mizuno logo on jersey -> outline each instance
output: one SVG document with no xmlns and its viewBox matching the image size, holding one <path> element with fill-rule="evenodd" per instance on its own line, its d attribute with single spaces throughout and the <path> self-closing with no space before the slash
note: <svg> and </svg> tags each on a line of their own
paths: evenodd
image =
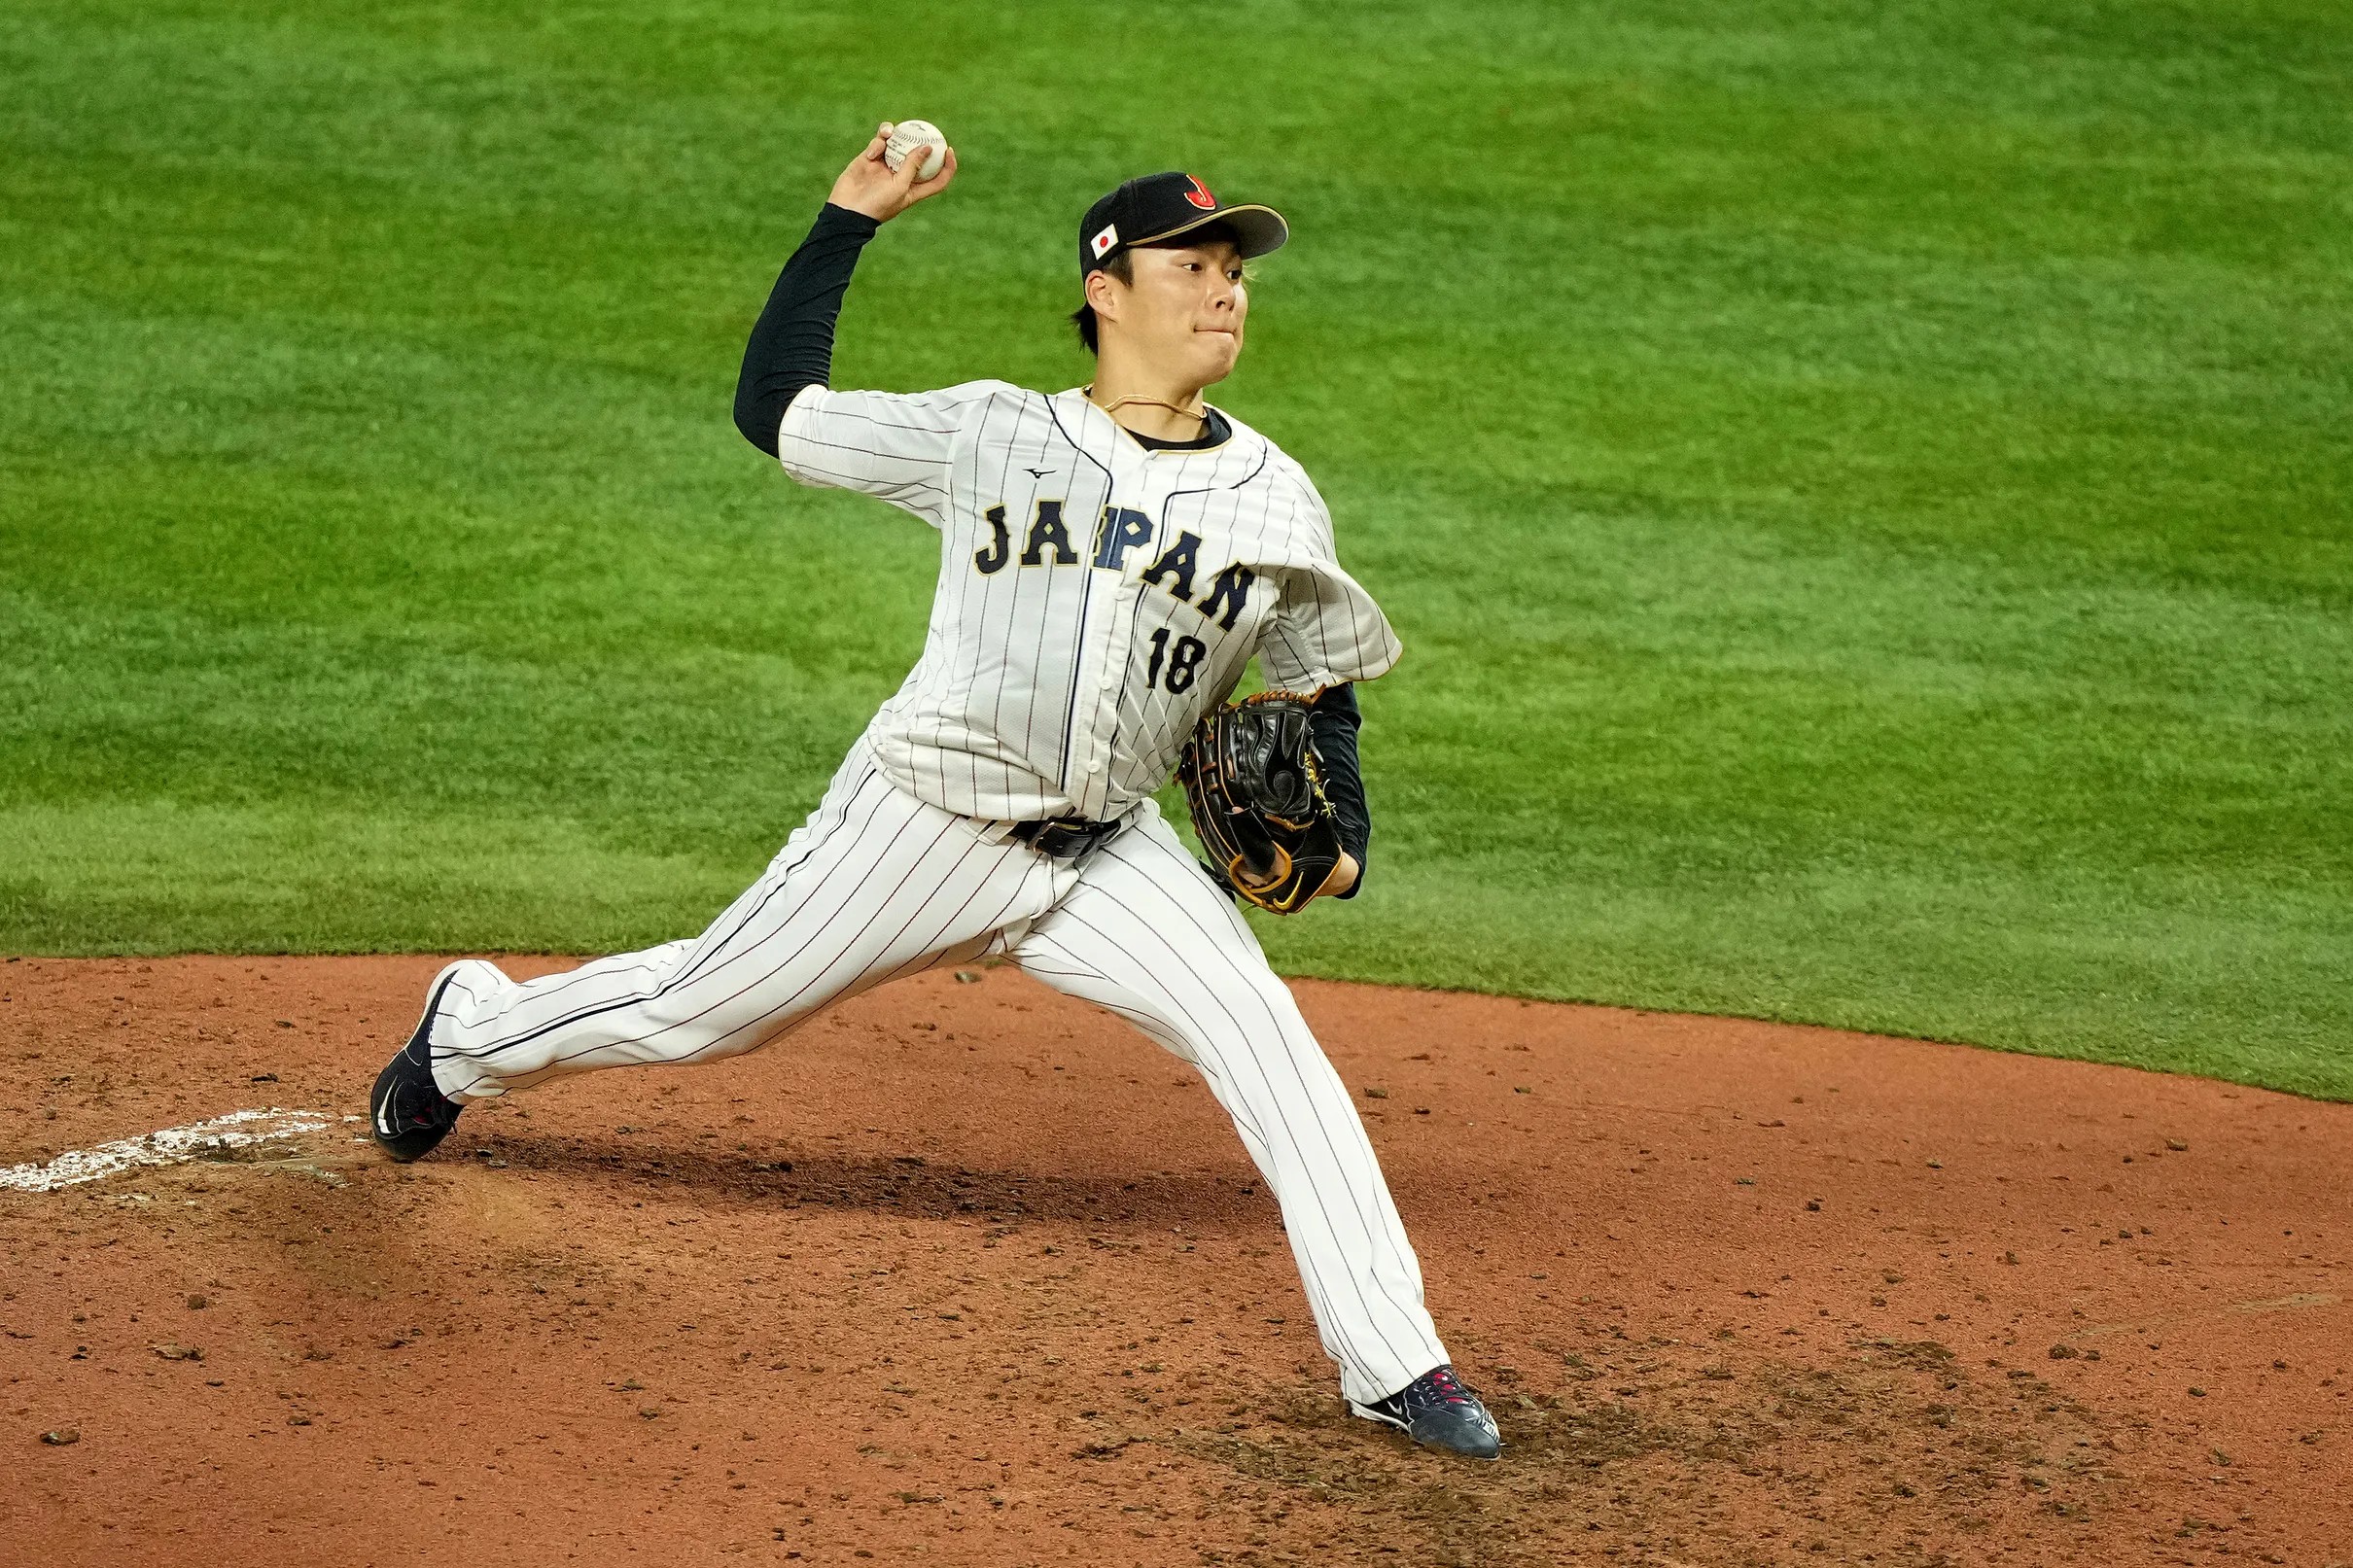
<svg viewBox="0 0 2353 1568">
<path fill-rule="evenodd" d="M 1202 538 L 1189 530 L 1183 531 L 1141 571 L 1141 582 L 1158 585 L 1173 598 L 1193 607 L 1231 631 L 1247 603 L 1256 573 L 1237 560 L 1219 571 L 1198 601 L 1195 596 Z M 1116 572 L 1124 571 L 1129 557 L 1152 544 L 1156 529 L 1149 515 L 1132 508 L 1106 505 L 1098 517 L 1089 566 Z M 1038 499 L 1017 557 L 1021 566 L 1075 565 L 1080 561 L 1059 499 Z M 974 568 L 982 575 L 996 575 L 1015 559 L 1014 541 L 1005 507 L 1000 505 L 989 506 L 983 515 L 991 530 L 991 542 L 973 555 Z"/>
</svg>

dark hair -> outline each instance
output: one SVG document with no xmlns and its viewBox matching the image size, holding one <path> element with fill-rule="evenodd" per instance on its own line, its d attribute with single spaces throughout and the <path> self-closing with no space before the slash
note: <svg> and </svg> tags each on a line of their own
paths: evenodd
<svg viewBox="0 0 2353 1568">
<path fill-rule="evenodd" d="M 1238 237 L 1229 225 L 1219 221 L 1156 244 L 1120 248 L 1101 267 L 1124 284 L 1133 286 L 1133 254 L 1136 249 L 1179 249 L 1222 240 L 1230 244 L 1238 244 Z M 1083 300 L 1070 318 L 1090 355 L 1099 354 L 1099 328 L 1094 308 Z"/>
</svg>

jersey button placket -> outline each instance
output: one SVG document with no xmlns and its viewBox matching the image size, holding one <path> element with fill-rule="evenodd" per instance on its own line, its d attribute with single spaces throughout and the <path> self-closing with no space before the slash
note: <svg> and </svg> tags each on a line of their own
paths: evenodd
<svg viewBox="0 0 2353 1568">
<path fill-rule="evenodd" d="M 1085 728 L 1085 761 L 1081 782 L 1080 815 L 1099 819 L 1107 811 L 1111 753 L 1117 730 L 1131 646 L 1132 585 L 1123 578 L 1111 579 L 1107 572 L 1095 568 L 1097 593 L 1105 633 L 1087 705 L 1089 715 Z"/>
<path fill-rule="evenodd" d="M 1114 745 L 1132 654 L 1134 605 L 1139 584 L 1124 564 L 1115 577 L 1106 569 L 1091 568 L 1092 587 L 1099 596 L 1105 638 L 1096 671 L 1087 736 L 1087 758 L 1081 784 L 1080 815 L 1101 819 L 1108 811 Z M 1141 483 L 1141 463 L 1116 482 L 1106 505 L 1128 505 L 1141 499 L 1146 516 L 1157 516 L 1161 499 Z"/>
</svg>

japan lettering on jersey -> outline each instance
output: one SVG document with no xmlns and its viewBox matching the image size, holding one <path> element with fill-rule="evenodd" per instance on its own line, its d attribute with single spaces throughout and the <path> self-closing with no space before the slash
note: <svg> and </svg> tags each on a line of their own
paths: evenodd
<svg viewBox="0 0 2353 1568">
<path fill-rule="evenodd" d="M 1303 470 L 1265 437 L 1235 421 L 1228 440 L 1204 451 L 1148 450 L 1077 390 L 1050 396 L 989 380 L 914 395 L 805 389 L 784 416 L 778 453 L 795 480 L 872 495 L 928 521 L 941 533 L 941 563 L 923 658 L 866 732 L 884 771 L 918 797 L 961 815 L 1010 820 L 1071 816 L 1107 820 L 1165 784 L 1196 721 L 1232 693 L 1255 652 L 1270 685 L 1301 692 L 1378 677 L 1395 664 L 1401 646 L 1376 603 L 1338 564 L 1330 515 Z"/>
</svg>

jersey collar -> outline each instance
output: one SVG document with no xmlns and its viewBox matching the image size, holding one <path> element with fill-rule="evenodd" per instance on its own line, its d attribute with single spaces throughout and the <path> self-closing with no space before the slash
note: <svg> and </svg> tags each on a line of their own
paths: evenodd
<svg viewBox="0 0 2353 1568">
<path fill-rule="evenodd" d="M 1234 471 L 1237 477 L 1214 488 L 1237 488 L 1264 467 L 1264 438 L 1220 406 L 1215 411 L 1226 420 L 1230 433 L 1227 439 L 1215 446 L 1178 450 L 1156 450 L 1143 446 L 1131 433 L 1086 396 L 1083 388 L 1071 388 L 1051 396 L 1059 425 L 1081 450 L 1109 469 L 1149 462 L 1153 458 L 1179 459 L 1197 456 L 1221 460 L 1246 459 Z"/>
</svg>

